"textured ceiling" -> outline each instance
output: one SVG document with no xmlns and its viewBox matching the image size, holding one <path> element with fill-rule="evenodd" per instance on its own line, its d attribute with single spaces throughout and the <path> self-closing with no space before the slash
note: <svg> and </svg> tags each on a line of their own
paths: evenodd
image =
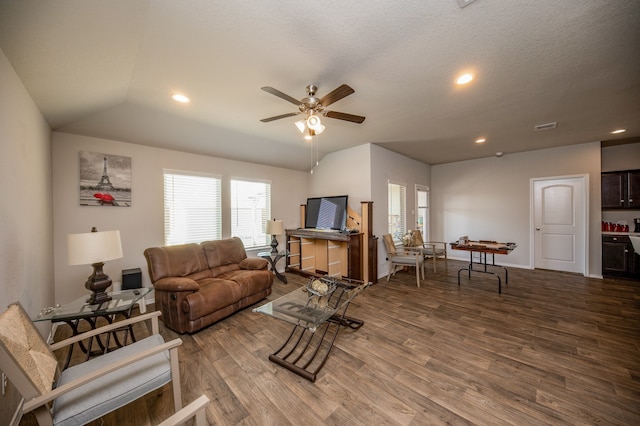
<svg viewBox="0 0 640 426">
<path fill-rule="evenodd" d="M 516 0 L 508 1 L 478 0 L 461 9 L 457 0 L 345 1 L 265 0 L 261 1 L 165 0 L 0 0 L 0 46 L 50 125 L 55 130 L 302 170 L 310 168 L 310 148 L 295 128 L 293 117 L 263 124 L 259 119 L 295 111 L 297 107 L 259 89 L 269 85 L 297 99 L 305 97 L 305 85 L 317 84 L 319 98 L 345 82 L 356 92 L 332 105 L 329 109 L 368 117 L 362 125 L 325 117 L 326 131 L 317 138 L 321 154 L 372 142 L 429 164 L 435 164 L 557 146 L 640 136 L 640 2 L 636 0 Z M 456 87 L 453 79 L 462 71 L 473 71 L 478 78 L 468 86 Z M 193 101 L 184 105 L 169 100 L 172 92 L 186 93 Z M 533 132 L 533 125 L 557 121 L 556 130 Z M 629 129 L 617 138 L 608 133 L 615 128 Z M 472 142 L 482 135 L 488 139 L 482 146 Z"/>
</svg>

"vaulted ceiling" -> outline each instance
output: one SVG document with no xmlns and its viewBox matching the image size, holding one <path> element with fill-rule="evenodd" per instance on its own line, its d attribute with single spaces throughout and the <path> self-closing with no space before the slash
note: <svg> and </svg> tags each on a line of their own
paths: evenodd
<svg viewBox="0 0 640 426">
<path fill-rule="evenodd" d="M 248 1 L 176 0 L 0 0 L 0 46 L 53 130 L 302 170 L 310 168 L 310 147 L 295 127 L 296 116 L 265 123 L 259 119 L 296 111 L 296 106 L 260 89 L 269 85 L 299 100 L 306 96 L 305 85 L 316 84 L 319 98 L 345 82 L 356 92 L 332 104 L 329 109 L 367 117 L 362 125 L 324 117 L 325 132 L 316 137 L 320 155 L 371 142 L 429 164 L 435 164 L 587 142 L 640 136 L 640 3 L 636 0 L 513 0 L 509 1 L 475 0 L 337 1 L 275 0 Z M 476 78 L 466 86 L 455 85 L 455 78 L 463 72 L 472 72 Z M 191 97 L 191 103 L 179 104 L 169 98 L 176 91 Z M 557 122 L 555 130 L 534 131 L 534 125 Z M 614 136 L 609 133 L 620 127 L 628 132 Z M 484 144 L 473 143 L 479 136 L 488 139 Z"/>
</svg>

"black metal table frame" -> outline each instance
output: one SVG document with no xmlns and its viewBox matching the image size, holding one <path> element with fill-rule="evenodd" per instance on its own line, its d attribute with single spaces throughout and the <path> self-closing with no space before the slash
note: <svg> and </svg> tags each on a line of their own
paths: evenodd
<svg viewBox="0 0 640 426">
<path fill-rule="evenodd" d="M 263 254 L 267 252 L 262 252 L 257 255 L 266 260 L 270 263 L 271 269 L 279 280 L 284 283 L 287 283 L 287 278 L 282 274 L 278 271 L 276 265 L 279 260 L 288 256 L 287 250 L 282 252 L 274 253 L 269 252 L 269 254 Z"/>
<path fill-rule="evenodd" d="M 294 325 L 289 336 L 279 349 L 269 355 L 269 360 L 310 381 L 315 382 L 317 375 L 326 362 L 333 347 L 334 343 L 341 328 L 359 329 L 365 322 L 352 317 L 346 316 L 346 312 L 354 296 L 347 302 L 317 329 L 312 330 L 299 324 Z M 341 284 L 354 289 L 365 283 L 355 280 L 346 279 Z M 346 292 L 341 291 L 338 299 L 333 301 L 336 306 L 340 306 L 341 299 Z M 358 285 L 351 283 L 358 282 Z"/>
<path fill-rule="evenodd" d="M 458 286 L 460 286 L 460 273 L 463 271 L 468 271 L 468 276 L 470 280 L 471 276 L 471 272 L 475 272 L 495 275 L 498 279 L 498 284 L 499 294 L 501 294 L 501 278 L 499 274 L 495 272 L 487 270 L 487 266 L 496 267 L 504 269 L 505 273 L 505 284 L 508 284 L 508 272 L 507 268 L 501 265 L 495 265 L 495 253 L 479 250 L 468 250 L 470 253 L 470 262 L 467 268 L 463 268 L 459 269 L 458 274 Z M 480 262 L 474 262 L 473 257 L 474 252 L 479 254 Z M 473 269 L 473 264 L 484 265 L 484 270 L 477 269 Z M 491 254 L 492 260 L 491 264 L 487 264 L 487 254 Z"/>
<path fill-rule="evenodd" d="M 86 354 L 86 360 L 95 355 L 106 353 L 109 349 L 111 335 L 113 335 L 115 343 L 118 348 L 125 346 L 129 335 L 131 336 L 132 342 L 137 342 L 133 331 L 132 324 L 107 333 L 106 340 L 104 344 L 99 335 L 95 336 L 100 350 L 98 351 L 92 351 L 94 336 L 91 336 L 86 347 L 82 341 L 77 342 L 82 352 Z M 103 318 L 111 325 L 114 321 L 116 315 L 121 315 L 126 319 L 130 319 L 132 308 L 136 305 L 134 304 L 126 310 L 121 312 L 110 314 L 99 314 L 92 316 L 86 316 L 75 318 L 68 318 L 56 320 L 52 320 L 52 323 L 57 322 L 63 322 L 69 325 L 72 330 L 72 336 L 82 334 L 79 329 L 80 321 L 84 320 L 90 325 L 91 329 L 97 329 L 97 319 Z M 69 366 L 72 357 L 74 345 L 69 346 L 66 360 L 64 365 L 63 370 Z M 126 331 L 123 341 L 121 342 L 117 334 L 118 331 Z"/>
</svg>

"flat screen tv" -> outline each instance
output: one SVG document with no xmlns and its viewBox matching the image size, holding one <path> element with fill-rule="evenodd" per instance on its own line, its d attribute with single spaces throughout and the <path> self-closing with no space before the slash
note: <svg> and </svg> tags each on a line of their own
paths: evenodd
<svg viewBox="0 0 640 426">
<path fill-rule="evenodd" d="M 305 228 L 325 230 L 335 230 L 340 231 L 346 229 L 347 207 L 348 195 L 341 196 L 317 197 L 307 199 L 305 214 Z"/>
</svg>

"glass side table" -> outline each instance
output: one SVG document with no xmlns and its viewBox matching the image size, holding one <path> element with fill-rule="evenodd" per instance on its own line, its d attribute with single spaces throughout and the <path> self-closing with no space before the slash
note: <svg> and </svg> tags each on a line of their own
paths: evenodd
<svg viewBox="0 0 640 426">
<path fill-rule="evenodd" d="M 80 321 L 84 320 L 94 330 L 97 326 L 97 320 L 102 317 L 109 323 L 113 323 L 118 315 L 128 319 L 134 306 L 139 304 L 141 313 L 147 310 L 143 298 L 154 289 L 145 287 L 144 288 L 125 290 L 107 293 L 113 299 L 99 304 L 87 304 L 88 295 L 83 296 L 69 303 L 43 309 L 33 321 L 51 321 L 55 329 L 57 323 L 64 322 L 71 327 L 73 335 L 82 334 L 79 330 Z M 129 335 L 135 343 L 135 337 L 132 326 L 124 327 L 125 334 L 122 342 L 115 331 L 107 334 L 105 343 L 98 335 L 96 339 L 101 353 L 105 353 L 109 350 L 110 339 L 112 334 L 117 347 L 121 347 L 125 345 Z M 98 354 L 99 352 L 92 352 L 93 337 L 90 337 L 87 347 L 82 341 L 78 343 L 82 351 L 87 354 L 87 359 L 92 355 Z M 74 345 L 70 345 L 66 361 L 63 369 L 67 368 L 72 356 Z"/>
<path fill-rule="evenodd" d="M 287 283 L 287 278 L 282 274 L 278 271 L 276 265 L 279 260 L 288 256 L 288 250 L 284 250 L 276 253 L 273 253 L 269 251 L 260 252 L 256 255 L 259 257 L 268 260 L 270 264 L 272 270 L 277 278 L 284 283 Z"/>
</svg>

